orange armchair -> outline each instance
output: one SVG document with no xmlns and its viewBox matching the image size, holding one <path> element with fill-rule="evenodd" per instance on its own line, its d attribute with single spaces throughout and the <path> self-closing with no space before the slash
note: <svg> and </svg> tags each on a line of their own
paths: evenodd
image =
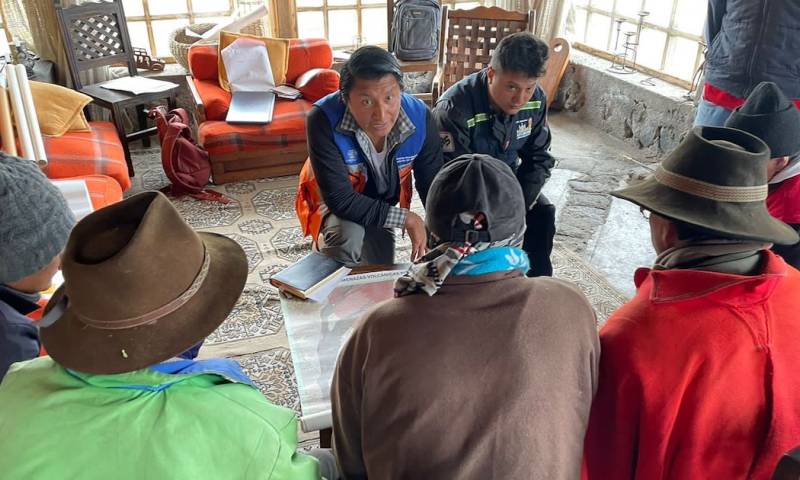
<svg viewBox="0 0 800 480">
<path fill-rule="evenodd" d="M 217 184 L 248 179 L 297 174 L 308 156 L 305 126 L 307 114 L 316 100 L 339 89 L 339 74 L 330 69 L 333 61 L 332 49 L 325 39 L 290 39 L 286 81 L 290 84 L 297 84 L 304 96 L 296 100 L 277 99 L 272 122 L 266 125 L 228 124 L 225 120 L 232 95 L 220 87 L 218 80 L 218 52 L 216 46 L 195 46 L 190 49 L 188 59 L 191 76 L 186 79 L 195 101 L 195 112 L 198 119 L 198 142 L 208 151 L 212 166 L 212 180 Z"/>
</svg>

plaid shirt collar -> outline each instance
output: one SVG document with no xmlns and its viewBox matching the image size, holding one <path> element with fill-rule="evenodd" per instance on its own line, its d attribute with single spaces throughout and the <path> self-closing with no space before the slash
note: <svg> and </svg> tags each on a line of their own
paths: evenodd
<svg viewBox="0 0 800 480">
<path fill-rule="evenodd" d="M 401 106 L 397 121 L 388 135 L 386 147 L 390 150 L 410 137 L 417 129 L 402 107 Z M 366 133 L 358 125 L 355 119 L 347 107 L 343 116 L 336 129 L 343 133 L 349 133 L 354 135 L 360 141 L 365 140 L 369 141 Z"/>
</svg>

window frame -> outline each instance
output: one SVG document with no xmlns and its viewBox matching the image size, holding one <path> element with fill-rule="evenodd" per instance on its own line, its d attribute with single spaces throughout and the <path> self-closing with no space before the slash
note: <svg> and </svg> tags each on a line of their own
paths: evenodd
<svg viewBox="0 0 800 480">
<path fill-rule="evenodd" d="M 363 39 L 362 22 L 362 10 L 367 9 L 378 9 L 385 8 L 387 16 L 387 38 L 382 42 L 375 44 L 384 48 L 388 46 L 388 31 L 392 16 L 389 5 L 395 3 L 390 0 L 384 3 L 368 3 L 362 4 L 362 0 L 355 0 L 354 4 L 344 5 L 338 5 L 328 6 L 328 0 L 322 0 L 322 6 L 306 7 L 297 6 L 295 1 L 295 22 L 296 30 L 299 31 L 299 27 L 297 14 L 304 12 L 321 12 L 323 16 L 323 27 L 324 37 L 329 41 L 328 11 L 356 10 L 357 22 L 357 35 Z M 446 5 L 450 8 L 456 8 L 461 4 L 470 4 L 477 3 L 484 6 L 488 0 L 443 0 L 440 5 Z M 331 43 L 331 47 L 335 50 L 339 50 L 352 48 L 352 45 L 335 45 Z"/>
<path fill-rule="evenodd" d="M 153 32 L 152 22 L 162 20 L 178 20 L 187 19 L 189 25 L 196 23 L 204 18 L 217 18 L 230 16 L 234 10 L 235 6 L 235 0 L 228 0 L 228 11 L 222 11 L 203 12 L 195 13 L 193 10 L 193 0 L 185 0 L 187 9 L 187 13 L 151 15 L 149 9 L 149 2 L 152 0 L 141 0 L 144 14 L 139 16 L 130 16 L 126 14 L 126 23 L 141 22 L 145 23 L 148 39 L 148 43 L 147 48 L 151 56 L 155 56 L 157 52 L 156 47 L 155 36 Z M 170 64 L 175 63 L 174 57 L 170 54 L 157 56 Z M 138 47 L 138 45 L 132 45 Z"/>
<path fill-rule="evenodd" d="M 648 29 L 661 32 L 666 35 L 666 39 L 659 64 L 660 69 L 654 69 L 637 63 L 634 68 L 638 71 L 645 74 L 685 88 L 690 91 L 693 85 L 692 80 L 688 80 L 673 75 L 665 71 L 668 54 L 671 43 L 675 37 L 697 42 L 697 50 L 692 70 L 695 74 L 703 61 L 706 46 L 703 36 L 690 34 L 675 28 L 677 13 L 678 0 L 667 0 L 672 2 L 672 10 L 670 15 L 669 26 L 665 27 L 645 20 L 642 25 L 642 29 Z M 586 22 L 583 28 L 582 36 L 585 40 L 589 31 L 590 18 L 591 14 L 599 14 L 611 18 L 606 49 L 599 49 L 577 40 L 574 44 L 577 49 L 613 62 L 617 57 L 610 44 L 614 41 L 615 26 L 618 19 L 622 19 L 627 23 L 638 25 L 639 19 L 620 14 L 616 11 L 618 0 L 613 0 L 611 12 L 591 5 L 593 0 L 589 0 L 589 5 L 573 5 L 574 10 L 582 10 L 586 12 Z M 641 0 L 640 12 L 644 9 L 646 0 Z"/>
</svg>

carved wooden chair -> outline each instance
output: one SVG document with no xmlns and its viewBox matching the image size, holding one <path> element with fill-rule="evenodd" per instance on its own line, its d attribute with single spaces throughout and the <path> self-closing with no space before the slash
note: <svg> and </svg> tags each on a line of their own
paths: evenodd
<svg viewBox="0 0 800 480">
<path fill-rule="evenodd" d="M 442 26 L 440 32 L 438 69 L 433 84 L 433 103 L 448 88 L 465 77 L 488 66 L 494 49 L 501 39 L 510 34 L 523 31 L 533 32 L 535 23 L 535 14 L 532 10 L 525 13 L 504 10 L 497 7 L 478 7 L 467 10 L 451 10 L 444 6 L 442 13 Z"/>
<path fill-rule="evenodd" d="M 149 136 L 156 133 L 156 127 L 147 128 L 145 107 L 151 104 L 163 102 L 167 98 L 169 108 L 174 108 L 179 85 L 165 92 L 134 94 L 102 88 L 102 83 L 83 86 L 80 72 L 99 67 L 120 64 L 126 64 L 130 76 L 136 76 L 137 72 L 133 49 L 131 44 L 121 1 L 112 0 L 86 4 L 65 8 L 57 1 L 56 6 L 60 29 L 65 46 L 73 88 L 91 97 L 98 106 L 109 109 L 123 148 L 130 176 L 134 175 L 129 148 L 129 142 L 141 139 L 149 143 Z M 136 107 L 139 130 L 127 134 L 124 122 L 124 110 L 129 107 Z"/>
<path fill-rule="evenodd" d="M 534 32 L 536 20 L 536 10 L 530 10 L 526 13 L 508 11 L 495 7 L 479 7 L 469 10 L 450 10 L 445 6 L 442 13 L 442 21 L 438 67 L 433 84 L 433 105 L 445 90 L 465 77 L 488 66 L 494 49 L 501 39 L 510 34 L 522 31 Z M 545 74 L 539 82 L 546 95 L 548 106 L 552 102 L 568 63 L 570 48 L 569 42 L 562 38 L 556 38 L 549 43 L 550 51 Z"/>
</svg>

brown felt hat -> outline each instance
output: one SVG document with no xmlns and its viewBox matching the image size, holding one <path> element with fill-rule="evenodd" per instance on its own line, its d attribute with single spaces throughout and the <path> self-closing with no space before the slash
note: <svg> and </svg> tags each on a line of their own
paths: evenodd
<svg viewBox="0 0 800 480">
<path fill-rule="evenodd" d="M 611 193 L 615 196 L 632 202 L 661 216 L 684 222 L 728 238 L 737 238 L 783 244 L 796 244 L 800 238 L 791 227 L 769 215 L 765 202 L 768 193 L 767 174 L 767 163 L 770 157 L 769 148 L 762 140 L 744 131 L 721 127 L 694 127 L 686 138 L 662 163 L 653 175 L 640 183 Z"/>
<path fill-rule="evenodd" d="M 235 241 L 221 235 L 194 232 L 166 197 L 159 192 L 145 192 L 92 213 L 76 225 L 69 238 L 62 260 L 62 268 L 65 282 L 49 302 L 40 332 L 42 341 L 49 354 L 64 367 L 87 373 L 108 374 L 128 372 L 151 366 L 180 354 L 207 337 L 225 320 L 242 292 L 248 271 L 246 255 Z"/>
</svg>

